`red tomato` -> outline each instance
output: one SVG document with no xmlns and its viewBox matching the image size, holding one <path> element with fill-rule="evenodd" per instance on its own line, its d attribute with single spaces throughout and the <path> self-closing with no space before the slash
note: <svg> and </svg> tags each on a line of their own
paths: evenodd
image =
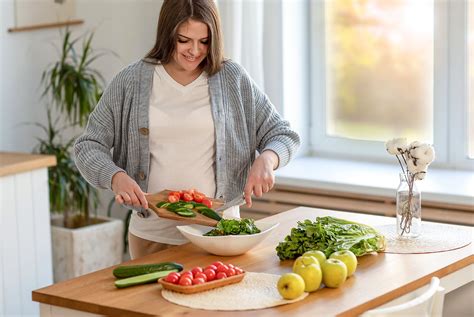
<svg viewBox="0 0 474 317">
<path fill-rule="evenodd" d="M 191 276 L 189 277 L 193 278 L 193 273 L 190 271 L 184 271 L 186 272 L 182 272 L 181 274 L 182 278 L 184 276 Z"/>
<path fill-rule="evenodd" d="M 173 195 L 178 197 L 179 199 L 180 197 L 180 192 L 178 191 L 172 191 L 167 195 Z"/>
<path fill-rule="evenodd" d="M 224 264 L 222 265 L 220 265 L 218 266 L 216 271 L 217 273 L 222 272 L 226 272 L 228 270 L 228 266 Z"/>
<path fill-rule="evenodd" d="M 202 203 L 202 202 L 205 197 L 205 196 L 199 193 L 196 193 L 196 191 L 193 195 L 193 200 L 198 203 Z"/>
<path fill-rule="evenodd" d="M 206 274 L 202 272 L 198 272 L 194 277 L 195 278 L 201 278 L 205 280 L 203 281 L 207 281 L 207 276 Z"/>
<path fill-rule="evenodd" d="M 205 205 L 209 208 L 213 207 L 212 206 L 212 201 L 207 198 L 204 198 L 201 203 Z"/>
<path fill-rule="evenodd" d="M 182 275 L 178 272 L 171 272 L 167 275 L 169 276 L 171 275 L 175 275 L 179 277 Z"/>
<path fill-rule="evenodd" d="M 216 270 L 219 265 L 223 265 L 223 262 L 219 261 L 217 261 L 211 264 L 214 265 L 216 268 Z"/>
<path fill-rule="evenodd" d="M 179 280 L 179 285 L 185 286 L 189 286 L 193 284 L 191 277 L 186 276 L 182 276 Z"/>
<path fill-rule="evenodd" d="M 179 276 L 175 275 L 168 275 L 165 279 L 165 281 L 170 283 L 177 284 L 179 282 L 180 278 Z"/>
<path fill-rule="evenodd" d="M 207 278 L 207 281 L 211 281 L 215 279 L 216 275 L 216 271 L 212 269 L 211 269 L 208 268 L 204 270 L 203 274 L 205 274 Z"/>
<path fill-rule="evenodd" d="M 216 275 L 216 278 L 214 278 L 218 280 L 219 279 L 227 278 L 227 277 L 226 273 L 222 272 L 218 272 Z"/>
<path fill-rule="evenodd" d="M 208 266 L 204 269 L 204 271 L 208 269 L 211 269 L 215 271 L 217 268 L 217 266 L 213 264 L 212 264 Z M 222 265 L 222 263 L 219 264 Z"/>
<path fill-rule="evenodd" d="M 192 195 L 195 195 L 193 194 L 197 191 L 194 189 L 190 189 L 186 191 L 188 193 Z"/>
<path fill-rule="evenodd" d="M 190 201 L 194 200 L 193 199 L 193 196 L 192 195 L 188 193 L 184 193 L 183 196 L 183 198 L 182 199 L 187 202 Z"/>
<path fill-rule="evenodd" d="M 174 195 L 168 195 L 168 200 L 170 203 L 174 203 L 179 201 L 180 200 L 179 197 L 178 197 Z"/>
<path fill-rule="evenodd" d="M 226 274 L 226 275 L 230 277 L 231 276 L 237 275 L 236 274 L 236 272 L 234 268 L 230 268 L 225 272 Z"/>
<path fill-rule="evenodd" d="M 192 280 L 192 284 L 194 285 L 201 284 L 205 283 L 205 280 L 202 278 L 195 278 Z"/>
<path fill-rule="evenodd" d="M 227 264 L 228 268 L 233 268 L 236 267 L 232 264 Z"/>
<path fill-rule="evenodd" d="M 243 270 L 242 269 L 238 267 L 234 267 L 234 269 L 236 273 L 236 275 L 244 273 L 243 272 Z"/>
<path fill-rule="evenodd" d="M 196 274 L 201 272 L 202 274 L 203 270 L 201 267 L 195 267 L 190 271 L 192 272 L 194 277 L 196 277 Z"/>
</svg>

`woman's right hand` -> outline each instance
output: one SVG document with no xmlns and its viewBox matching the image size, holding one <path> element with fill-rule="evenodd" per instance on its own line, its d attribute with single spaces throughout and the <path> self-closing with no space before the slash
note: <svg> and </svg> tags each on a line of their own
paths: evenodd
<svg viewBox="0 0 474 317">
<path fill-rule="evenodd" d="M 118 203 L 136 207 L 142 207 L 146 209 L 148 208 L 148 204 L 144 194 L 138 184 L 130 177 L 126 173 L 122 172 L 117 172 L 112 178 L 112 189 L 115 194 L 115 199 Z"/>
</svg>

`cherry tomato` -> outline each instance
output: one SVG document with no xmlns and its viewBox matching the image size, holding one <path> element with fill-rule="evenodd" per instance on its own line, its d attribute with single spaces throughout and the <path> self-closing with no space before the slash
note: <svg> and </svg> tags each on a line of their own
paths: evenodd
<svg viewBox="0 0 474 317">
<path fill-rule="evenodd" d="M 196 277 L 197 272 L 198 273 L 202 273 L 203 271 L 204 270 L 200 267 L 194 267 L 191 271 L 194 277 Z"/>
<path fill-rule="evenodd" d="M 168 275 L 165 279 L 165 281 L 170 283 L 177 284 L 179 282 L 180 278 L 179 276 L 175 275 Z"/>
<path fill-rule="evenodd" d="M 186 191 L 188 193 L 192 195 L 195 195 L 193 194 L 197 191 L 194 189 L 190 189 Z"/>
<path fill-rule="evenodd" d="M 179 277 L 182 275 L 178 272 L 170 272 L 168 275 L 168 276 L 173 275 L 177 275 L 175 276 Z"/>
<path fill-rule="evenodd" d="M 218 266 L 216 271 L 217 273 L 222 272 L 226 272 L 228 269 L 227 265 L 223 264 L 224 265 L 220 265 Z"/>
<path fill-rule="evenodd" d="M 234 268 L 230 268 L 225 272 L 226 274 L 226 275 L 230 277 L 231 276 L 237 275 L 236 274 L 236 272 Z"/>
<path fill-rule="evenodd" d="M 192 195 L 188 193 L 184 193 L 183 196 L 183 198 L 182 199 L 187 202 L 190 201 L 194 200 L 193 199 L 193 196 Z"/>
<path fill-rule="evenodd" d="M 203 278 L 206 282 L 207 280 L 207 276 L 206 274 L 202 272 L 199 272 L 193 277 L 198 278 Z"/>
<path fill-rule="evenodd" d="M 180 197 L 180 192 L 178 191 L 172 191 L 167 195 L 173 195 L 178 197 L 179 199 Z"/>
<path fill-rule="evenodd" d="M 202 278 L 195 278 L 192 280 L 192 284 L 194 285 L 201 284 L 205 283 L 205 280 Z"/>
<path fill-rule="evenodd" d="M 205 205 L 209 208 L 213 207 L 212 206 L 212 201 L 210 199 L 206 198 L 204 198 L 201 203 Z"/>
<path fill-rule="evenodd" d="M 193 195 L 193 200 L 198 203 L 202 203 L 202 202 L 205 197 L 205 196 L 199 193 L 196 193 L 196 191 Z"/>
<path fill-rule="evenodd" d="M 228 265 L 227 263 L 228 268 L 234 268 L 235 266 L 234 265 L 229 263 Z"/>
<path fill-rule="evenodd" d="M 194 275 L 193 274 L 191 271 L 186 271 L 181 273 L 181 277 L 185 276 L 189 276 L 189 277 L 193 278 Z"/>
<path fill-rule="evenodd" d="M 203 274 L 205 274 L 207 278 L 207 281 L 211 281 L 215 279 L 216 275 L 216 271 L 212 269 L 208 269 L 210 268 L 204 270 Z"/>
<path fill-rule="evenodd" d="M 217 266 L 213 264 L 212 264 L 208 266 L 204 269 L 204 271 L 208 269 L 211 269 L 215 271 L 217 268 Z M 221 262 L 220 264 L 222 264 Z"/>
<path fill-rule="evenodd" d="M 214 265 L 216 268 L 216 270 L 219 265 L 223 265 L 223 262 L 219 261 L 217 261 L 211 264 Z"/>
<path fill-rule="evenodd" d="M 243 270 L 242 269 L 238 267 L 234 267 L 234 268 L 236 275 L 244 273 L 243 272 Z"/>
<path fill-rule="evenodd" d="M 191 277 L 186 276 L 182 276 L 179 280 L 179 285 L 186 286 L 192 285 L 193 282 L 192 281 Z"/>
<path fill-rule="evenodd" d="M 227 277 L 226 273 L 222 272 L 218 272 L 216 275 L 215 279 L 217 280 L 220 279 L 227 278 Z"/>
<path fill-rule="evenodd" d="M 174 195 L 168 195 L 168 200 L 170 203 L 174 203 L 179 201 L 180 200 L 179 197 L 178 197 Z"/>
</svg>

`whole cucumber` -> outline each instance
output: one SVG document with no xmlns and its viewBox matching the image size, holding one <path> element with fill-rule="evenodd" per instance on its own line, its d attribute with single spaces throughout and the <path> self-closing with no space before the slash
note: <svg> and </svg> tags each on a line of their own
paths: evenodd
<svg viewBox="0 0 474 317">
<path fill-rule="evenodd" d="M 150 283 L 157 282 L 158 279 L 167 276 L 169 273 L 174 272 L 178 272 L 176 271 L 178 270 L 174 269 L 173 270 L 163 271 L 156 272 L 142 275 L 135 276 L 123 279 L 116 280 L 114 285 L 118 288 L 124 288 L 132 286 L 146 284 Z"/>
<path fill-rule="evenodd" d="M 179 272 L 183 270 L 183 266 L 181 264 L 173 262 L 161 262 L 163 263 L 149 264 L 139 265 L 123 266 L 119 266 L 113 270 L 113 275 L 117 278 L 126 278 L 145 274 L 162 271 L 166 271 L 175 270 Z"/>
</svg>

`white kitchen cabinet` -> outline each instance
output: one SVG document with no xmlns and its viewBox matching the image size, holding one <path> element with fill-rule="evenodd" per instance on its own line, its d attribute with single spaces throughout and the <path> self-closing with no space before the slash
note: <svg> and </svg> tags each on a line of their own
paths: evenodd
<svg viewBox="0 0 474 317">
<path fill-rule="evenodd" d="M 40 314 L 39 304 L 31 300 L 31 291 L 52 284 L 53 280 L 49 202 L 49 191 L 47 167 L 55 165 L 55 157 L 17 153 L 8 153 L 0 152 L 0 292 L 0 316 L 36 316 Z"/>
</svg>

